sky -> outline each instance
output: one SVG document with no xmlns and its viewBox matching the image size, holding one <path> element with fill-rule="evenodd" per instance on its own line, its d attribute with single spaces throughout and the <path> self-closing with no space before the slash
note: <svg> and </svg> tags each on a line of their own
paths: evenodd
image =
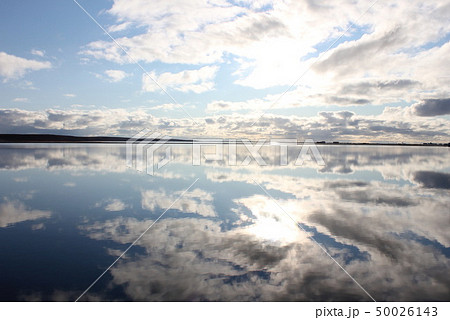
<svg viewBox="0 0 450 320">
<path fill-rule="evenodd" d="M 314 1 L 310 0 L 257 1 L 237 0 L 77 0 L 1 0 L 0 8 L 0 133 L 36 133 L 131 136 L 146 128 L 173 137 L 269 138 L 280 137 L 333 141 L 390 142 L 450 142 L 450 0 L 415 1 L 359 0 Z"/>
</svg>

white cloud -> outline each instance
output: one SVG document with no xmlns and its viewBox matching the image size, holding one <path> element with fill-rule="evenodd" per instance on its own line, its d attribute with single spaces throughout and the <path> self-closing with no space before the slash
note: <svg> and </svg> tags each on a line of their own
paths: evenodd
<svg viewBox="0 0 450 320">
<path fill-rule="evenodd" d="M 126 30 L 131 24 L 130 22 L 125 22 L 123 23 L 122 23 L 108 27 L 108 32 L 114 33 L 112 32 L 118 32 Z"/>
<path fill-rule="evenodd" d="M 424 5 L 422 1 L 416 0 L 403 3 L 388 1 L 378 2 L 354 25 L 330 51 L 320 56 L 370 5 L 367 1 L 339 0 L 325 5 L 307 1 L 239 1 L 232 4 L 228 2 L 199 0 L 177 1 L 177 5 L 170 5 L 162 0 L 150 3 L 143 0 L 115 0 L 108 13 L 115 17 L 119 26 L 126 23 L 139 26 L 134 35 L 118 39 L 119 43 L 138 61 L 151 62 L 158 61 L 169 64 L 180 63 L 193 65 L 235 63 L 235 84 L 260 89 L 283 85 L 291 85 L 298 80 L 290 94 L 292 103 L 282 103 L 278 108 L 312 105 L 374 105 L 404 101 L 411 102 L 425 99 L 448 98 L 449 84 L 445 77 L 450 73 L 446 57 L 450 54 L 450 43 L 439 44 L 450 31 L 446 17 L 449 9 L 445 1 L 433 0 Z M 88 44 L 82 52 L 86 55 L 123 64 L 132 62 L 113 42 L 101 40 Z M 211 82 L 207 81 L 206 86 L 182 87 L 181 91 L 203 92 L 210 89 Z M 144 90 L 156 91 L 157 87 L 150 80 L 144 78 Z M 245 100 L 236 102 L 250 106 Z M 236 104 L 231 110 L 240 110 Z M 167 73 L 166 77 L 178 75 Z M 196 12 L 187 16 L 185 12 Z M 178 82 L 172 79 L 176 88 Z"/>
<path fill-rule="evenodd" d="M 0 52 L 0 76 L 4 78 L 4 82 L 14 79 L 20 78 L 28 72 L 51 68 L 52 66 L 50 62 L 43 62 L 35 60 L 30 60 L 12 55 L 10 55 L 4 52 Z"/>
<path fill-rule="evenodd" d="M 110 69 L 105 71 L 105 75 L 108 77 L 108 81 L 113 82 L 119 82 L 126 78 L 127 77 L 131 75 L 121 70 L 116 70 Z"/>
<path fill-rule="evenodd" d="M 152 92 L 161 90 L 159 86 L 151 79 L 154 79 L 163 89 L 170 89 L 185 92 L 191 91 L 195 93 L 201 93 L 206 91 L 210 91 L 214 89 L 214 78 L 219 68 L 215 66 L 206 66 L 196 70 L 187 70 L 177 73 L 172 73 L 168 72 L 157 75 L 153 72 L 149 73 L 150 77 L 146 74 L 143 75 L 142 86 L 144 91 Z"/>
<path fill-rule="evenodd" d="M 204 1 L 178 1 L 176 6 L 163 1 L 149 3 L 144 1 L 116 1 L 109 12 L 114 15 L 120 20 L 133 22 L 138 25 L 147 27 L 149 31 L 129 38 L 123 37 L 118 41 L 124 46 L 132 57 L 149 62 L 159 60 L 169 63 L 205 64 L 219 61 L 224 52 L 233 48 L 238 49 L 245 46 L 249 42 L 253 42 L 264 37 L 264 33 L 271 34 L 275 28 L 282 28 L 282 23 L 264 13 L 253 13 L 246 8 L 223 3 L 216 3 Z M 129 59 L 107 41 L 98 41 L 90 44 L 82 53 L 118 62 L 125 62 Z M 196 12 L 187 16 L 186 12 Z"/>
<path fill-rule="evenodd" d="M 72 93 L 67 93 L 63 95 L 66 97 L 71 98 L 77 97 L 76 96 L 76 95 Z"/>
<path fill-rule="evenodd" d="M 15 102 L 27 102 L 30 100 L 27 98 L 16 98 L 12 100 Z"/>
<path fill-rule="evenodd" d="M 32 49 L 31 52 L 31 54 L 41 57 L 44 57 L 45 53 L 44 51 L 35 49 Z"/>
<path fill-rule="evenodd" d="M 148 107 L 148 109 L 153 110 L 167 110 L 167 111 L 179 109 L 181 108 L 180 105 L 179 105 L 172 103 L 166 103 L 168 104 L 164 104 L 151 107 Z M 184 108 L 186 107 L 185 105 Z"/>
</svg>

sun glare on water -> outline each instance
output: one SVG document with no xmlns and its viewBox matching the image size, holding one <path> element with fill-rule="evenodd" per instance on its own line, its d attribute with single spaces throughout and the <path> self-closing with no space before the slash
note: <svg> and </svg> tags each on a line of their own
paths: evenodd
<svg viewBox="0 0 450 320">
<path fill-rule="evenodd" d="M 294 222 L 286 219 L 278 220 L 271 218 L 259 218 L 254 224 L 248 228 L 248 232 L 252 234 L 263 241 L 274 242 L 282 244 L 290 243 L 298 241 L 301 237 L 300 231 Z"/>
</svg>

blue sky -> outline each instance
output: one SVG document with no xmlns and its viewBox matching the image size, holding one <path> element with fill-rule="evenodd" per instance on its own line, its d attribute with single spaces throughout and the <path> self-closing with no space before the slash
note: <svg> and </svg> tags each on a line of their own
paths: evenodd
<svg viewBox="0 0 450 320">
<path fill-rule="evenodd" d="M 235 137 L 284 136 L 321 140 L 384 141 L 450 141 L 449 120 L 450 109 L 448 56 L 450 49 L 450 4 L 446 1 L 414 1 L 402 4 L 392 1 L 339 1 L 325 4 L 313 1 L 253 1 L 197 0 L 147 1 L 141 0 L 77 1 L 126 50 L 127 56 L 73 0 L 14 1 L 5 0 L 0 3 L 0 132 L 130 135 L 146 127 L 173 136 L 206 136 Z"/>
</svg>

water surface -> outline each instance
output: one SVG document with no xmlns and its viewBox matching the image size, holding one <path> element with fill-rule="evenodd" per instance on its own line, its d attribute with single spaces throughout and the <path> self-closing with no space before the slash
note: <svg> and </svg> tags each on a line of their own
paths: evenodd
<svg viewBox="0 0 450 320">
<path fill-rule="evenodd" d="M 264 147 L 262 153 L 267 166 L 259 166 L 253 161 L 247 166 L 231 166 L 225 161 L 203 161 L 201 166 L 192 166 L 192 147 L 188 145 L 172 145 L 172 161 L 151 176 L 126 166 L 125 145 L 41 144 L 2 144 L 0 148 L 0 301 L 74 301 L 150 225 L 168 208 L 161 218 L 80 300 L 89 301 L 370 301 L 370 297 L 325 253 L 324 248 L 376 301 L 448 301 L 450 297 L 450 213 L 450 148 L 425 147 L 319 146 L 325 167 L 308 160 L 301 166 L 294 165 L 299 148 L 290 148 L 288 165 L 279 165 L 279 151 L 276 146 Z M 240 149 L 237 163 L 248 156 Z M 183 193 L 198 177 L 197 182 L 177 201 Z"/>
</svg>

